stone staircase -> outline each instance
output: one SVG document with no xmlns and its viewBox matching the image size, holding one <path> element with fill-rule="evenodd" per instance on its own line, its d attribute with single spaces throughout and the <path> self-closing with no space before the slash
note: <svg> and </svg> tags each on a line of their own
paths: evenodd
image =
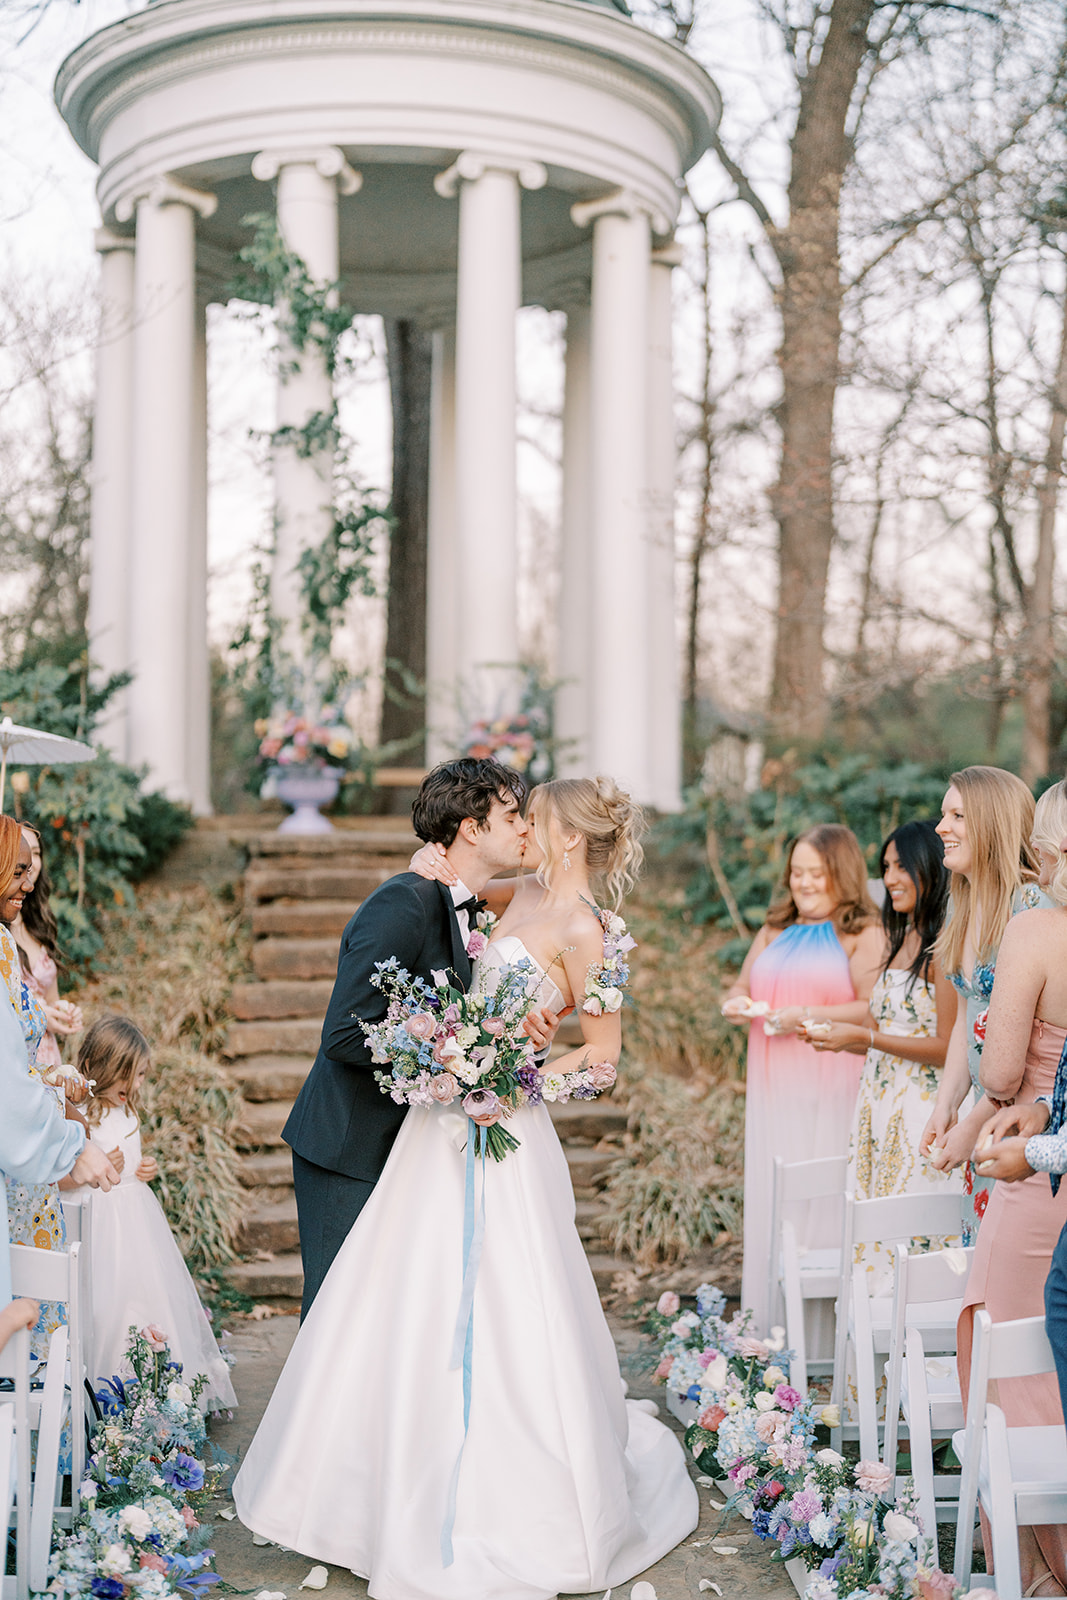
<svg viewBox="0 0 1067 1600">
<path fill-rule="evenodd" d="M 251 1201 L 241 1243 L 244 1257 L 228 1273 L 235 1286 L 256 1301 L 283 1304 L 299 1299 L 302 1284 L 296 1211 L 289 1151 L 280 1133 L 318 1049 L 321 1026 L 332 988 L 340 934 L 362 900 L 382 881 L 405 868 L 416 842 L 406 825 L 388 818 L 350 819 L 332 835 L 303 837 L 270 833 L 249 838 L 243 893 L 252 931 L 254 980 L 235 986 L 230 1000 L 234 1019 L 225 1054 L 244 1101 L 242 1124 L 242 1177 Z M 575 1102 L 553 1108 L 553 1117 L 565 1148 L 575 1190 L 578 1224 L 599 1287 L 606 1290 L 615 1274 L 630 1264 L 601 1254 L 599 1191 L 625 1126 L 625 1110 L 608 1099 L 603 1102 Z M 581 1040 L 575 1019 L 565 1019 L 556 1049 Z"/>
</svg>

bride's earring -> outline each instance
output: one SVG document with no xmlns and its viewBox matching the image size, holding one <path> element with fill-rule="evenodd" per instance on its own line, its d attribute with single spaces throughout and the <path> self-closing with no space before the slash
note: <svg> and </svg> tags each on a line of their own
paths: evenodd
<svg viewBox="0 0 1067 1600">
<path fill-rule="evenodd" d="M 565 849 L 563 857 L 563 870 L 567 872 L 570 868 L 570 859 L 569 850 Z"/>
</svg>

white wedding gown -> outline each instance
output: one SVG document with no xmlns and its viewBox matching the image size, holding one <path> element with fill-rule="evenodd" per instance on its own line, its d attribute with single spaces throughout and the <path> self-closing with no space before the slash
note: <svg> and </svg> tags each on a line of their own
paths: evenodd
<svg viewBox="0 0 1067 1600">
<path fill-rule="evenodd" d="M 574 1200 L 567 1164 L 546 1108 L 525 1108 L 508 1125 L 522 1146 L 499 1163 L 485 1162 L 485 1235 L 475 1295 L 469 1431 L 464 1445 L 462 1373 L 449 1366 L 462 1279 L 465 1165 L 456 1111 L 414 1107 L 407 1114 L 380 1180 L 342 1247 L 303 1325 L 234 1485 L 234 1503 L 245 1526 L 285 1547 L 365 1576 L 373 1600 L 547 1600 L 618 1585 L 650 1566 L 690 1533 L 698 1521 L 698 1501 L 679 1442 L 666 1427 L 624 1397 L 616 1354 L 574 1220 Z M 516 938 L 494 941 L 479 963 L 481 978 L 528 954 Z M 441 1550 L 450 1479 L 462 1446 L 450 1566 Z M 546 976 L 536 988 L 538 1003 L 561 1004 L 560 993 Z"/>
</svg>

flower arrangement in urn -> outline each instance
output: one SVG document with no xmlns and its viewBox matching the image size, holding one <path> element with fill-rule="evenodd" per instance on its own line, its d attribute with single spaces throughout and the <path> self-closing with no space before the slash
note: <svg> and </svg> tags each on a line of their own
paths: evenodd
<svg viewBox="0 0 1067 1600">
<path fill-rule="evenodd" d="M 329 769 L 343 771 L 349 766 L 355 740 L 351 731 L 332 707 L 325 707 L 317 719 L 289 710 L 256 721 L 253 728 L 260 739 L 258 755 L 260 762 L 271 767 L 310 773 Z"/>
</svg>

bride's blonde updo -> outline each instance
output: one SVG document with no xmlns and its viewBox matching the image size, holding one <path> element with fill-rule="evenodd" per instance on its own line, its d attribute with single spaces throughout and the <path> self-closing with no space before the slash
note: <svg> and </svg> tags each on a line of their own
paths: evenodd
<svg viewBox="0 0 1067 1600">
<path fill-rule="evenodd" d="M 564 833 L 579 832 L 585 839 L 587 865 L 590 875 L 602 881 L 612 907 L 617 910 L 625 894 L 632 888 L 642 866 L 643 850 L 640 841 L 648 826 L 642 810 L 610 777 L 553 779 L 535 787 L 530 799 L 530 819 L 544 859 L 537 875 L 544 883 L 559 864 L 541 821 L 545 806 L 550 807 Z"/>
</svg>

